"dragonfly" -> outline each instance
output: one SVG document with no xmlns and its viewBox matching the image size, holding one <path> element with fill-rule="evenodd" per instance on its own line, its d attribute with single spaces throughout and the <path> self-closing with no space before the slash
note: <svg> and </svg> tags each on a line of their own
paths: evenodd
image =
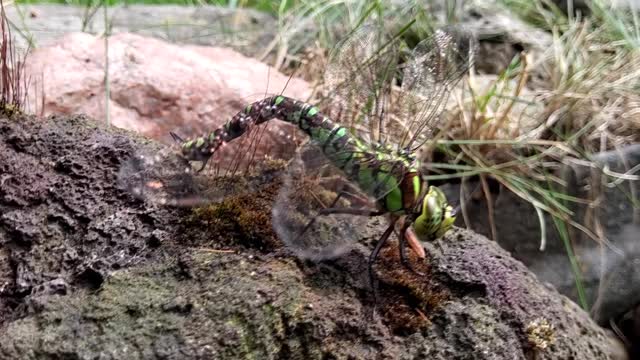
<svg viewBox="0 0 640 360">
<path fill-rule="evenodd" d="M 419 258 L 427 257 L 421 243 L 441 238 L 451 228 L 455 220 L 455 212 L 441 189 L 426 182 L 419 152 L 434 136 L 451 92 L 471 67 L 474 49 L 474 38 L 462 29 L 453 27 L 439 29 L 409 50 L 402 39 L 402 30 L 391 36 L 378 26 L 362 26 L 338 43 L 330 55 L 325 75 L 329 104 L 325 113 L 318 106 L 282 95 L 272 95 L 247 105 L 222 126 L 202 136 L 186 139 L 172 132 L 171 136 L 178 143 L 180 157 L 190 165 L 174 164 L 181 171 L 153 173 L 153 181 L 145 180 L 143 186 L 149 194 L 173 194 L 169 196 L 152 195 L 166 205 L 198 205 L 208 201 L 218 201 L 225 196 L 199 196 L 192 186 L 193 180 L 226 144 L 247 136 L 258 127 L 276 119 L 294 125 L 305 134 L 307 141 L 288 164 L 282 187 L 273 206 L 272 224 L 279 237 L 302 256 L 320 258 L 337 256 L 344 251 L 360 229 L 361 219 L 386 215 L 388 225 L 368 257 L 368 274 L 373 288 L 373 266 L 381 250 L 393 233 L 397 235 L 401 263 L 413 271 L 408 259 L 407 247 Z M 163 157 L 155 153 L 137 158 L 129 172 L 149 169 Z M 189 164 L 200 162 L 200 167 L 196 169 Z"/>
</svg>

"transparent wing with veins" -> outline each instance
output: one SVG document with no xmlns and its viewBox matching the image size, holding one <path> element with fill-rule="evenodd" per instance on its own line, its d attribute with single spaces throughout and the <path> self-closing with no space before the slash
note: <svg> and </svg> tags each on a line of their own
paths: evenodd
<svg viewBox="0 0 640 360">
<path fill-rule="evenodd" d="M 448 99 L 449 94 L 470 67 L 475 46 L 473 37 L 460 28 L 450 27 L 437 30 L 429 37 L 419 43 L 410 52 L 402 42 L 402 30 L 391 37 L 388 31 L 374 24 L 362 27 L 338 44 L 331 54 L 330 61 L 325 74 L 325 81 L 331 101 L 330 105 L 337 120 L 363 139 L 393 149 L 414 152 L 427 141 L 432 138 Z"/>
<path fill-rule="evenodd" d="M 367 221 L 366 217 L 343 214 L 322 214 L 325 209 L 338 207 L 349 208 L 376 209 L 373 201 L 346 180 L 338 169 L 324 160 L 324 156 L 318 147 L 307 144 L 301 148 L 288 165 L 283 185 L 277 196 L 272 212 L 272 221 L 274 229 L 282 241 L 302 259 L 320 260 L 337 257 L 357 245 Z"/>
</svg>

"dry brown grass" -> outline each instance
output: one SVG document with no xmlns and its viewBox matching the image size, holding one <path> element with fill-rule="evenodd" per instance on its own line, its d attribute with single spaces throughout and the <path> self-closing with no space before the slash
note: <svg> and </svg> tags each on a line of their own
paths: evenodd
<svg viewBox="0 0 640 360">
<path fill-rule="evenodd" d="M 21 112 L 25 109 L 27 98 L 27 92 L 29 80 L 25 73 L 25 64 L 26 52 L 23 54 L 19 54 L 15 46 L 14 39 L 11 33 L 10 25 L 5 12 L 5 2 L 0 0 L 0 38 L 1 42 L 0 47 L 0 110 L 7 115 L 11 115 L 17 112 Z"/>
</svg>

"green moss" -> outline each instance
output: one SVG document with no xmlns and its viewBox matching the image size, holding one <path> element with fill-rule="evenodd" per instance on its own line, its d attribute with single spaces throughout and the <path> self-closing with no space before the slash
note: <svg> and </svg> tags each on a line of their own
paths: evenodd
<svg viewBox="0 0 640 360">
<path fill-rule="evenodd" d="M 10 325 L 10 336 L 2 341 L 13 341 L 16 353 L 26 354 L 24 358 L 47 358 L 53 354 L 80 354 L 84 358 L 96 358 L 100 354 L 109 354 L 114 358 L 129 358 L 125 349 L 148 349 L 157 345 L 159 334 L 163 334 L 163 341 L 178 343 L 182 341 L 178 329 L 183 326 L 184 317 L 163 309 L 175 298 L 175 288 L 169 278 L 151 278 L 127 272 L 117 272 L 106 282 L 101 290 L 97 292 L 80 291 L 73 296 L 51 297 L 44 303 L 44 307 L 37 316 L 15 322 Z M 31 354 L 22 351 L 23 347 L 30 350 Z"/>
<path fill-rule="evenodd" d="M 239 351 L 241 356 L 246 359 L 260 359 L 277 355 L 281 350 L 282 342 L 285 338 L 285 329 L 279 314 L 272 305 L 266 304 L 261 307 L 261 319 L 258 323 L 253 319 L 247 319 L 245 314 L 235 314 L 227 321 L 227 325 L 235 329 L 239 337 Z"/>
<path fill-rule="evenodd" d="M 259 168 L 253 169 L 252 173 L 244 175 L 224 177 L 214 177 L 207 180 L 203 187 L 211 192 L 204 195 L 210 198 L 220 197 L 219 194 L 231 194 L 223 197 L 220 202 L 193 209 L 190 215 L 184 219 L 182 224 L 185 230 L 184 242 L 193 246 L 213 248 L 227 248 L 239 245 L 267 252 L 282 246 L 273 230 L 271 221 L 273 204 L 281 186 L 280 175 L 287 162 L 280 160 L 267 160 L 260 163 Z"/>
<path fill-rule="evenodd" d="M 430 318 L 449 298 L 450 294 L 433 282 L 426 280 L 431 278 L 430 269 L 424 259 L 419 259 L 407 248 L 407 254 L 412 267 L 422 275 L 413 272 L 406 268 L 400 260 L 397 244 L 391 243 L 381 252 L 376 268 L 378 269 L 377 274 L 381 282 L 382 311 L 385 321 L 395 334 L 402 335 L 408 335 L 426 329 L 430 324 Z"/>
<path fill-rule="evenodd" d="M 191 245 L 214 247 L 224 247 L 239 245 L 258 249 L 264 251 L 268 251 L 281 246 L 271 226 L 271 213 L 272 195 L 273 189 L 267 193 L 262 192 L 250 194 L 242 194 L 230 197 L 219 203 L 194 209 L 191 215 L 184 222 L 188 233 L 188 239 L 192 240 Z"/>
</svg>

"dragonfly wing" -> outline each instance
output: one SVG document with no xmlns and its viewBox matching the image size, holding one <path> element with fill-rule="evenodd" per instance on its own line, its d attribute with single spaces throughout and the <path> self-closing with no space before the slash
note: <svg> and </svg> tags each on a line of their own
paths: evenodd
<svg viewBox="0 0 640 360">
<path fill-rule="evenodd" d="M 402 120 L 404 130 L 402 135 L 401 146 L 410 151 L 415 151 L 427 141 L 433 137 L 433 130 L 437 127 L 448 100 L 449 95 L 461 78 L 465 75 L 472 64 L 476 43 L 472 35 L 465 32 L 463 28 L 451 26 L 437 30 L 429 37 L 417 44 L 414 48 L 409 59 L 404 65 L 401 90 L 402 95 L 398 110 L 398 118 Z"/>
<path fill-rule="evenodd" d="M 295 253 L 301 258 L 319 260 L 337 257 L 357 245 L 362 230 L 366 225 L 367 217 L 349 214 L 321 214 L 322 210 L 327 208 L 375 209 L 369 198 L 346 180 L 338 169 L 328 163 L 318 147 L 307 144 L 300 149 L 288 165 L 282 186 L 273 208 L 273 226 L 280 239 Z M 343 192 L 337 202 L 336 197 Z"/>
<path fill-rule="evenodd" d="M 196 174 L 193 165 L 176 153 L 175 149 L 169 147 L 158 150 L 152 150 L 144 149 L 137 152 L 122 165 L 119 171 L 118 180 L 119 186 L 136 197 L 145 201 L 159 205 L 192 207 L 221 201 L 229 194 L 237 190 L 232 182 L 225 182 L 223 178 Z"/>
<path fill-rule="evenodd" d="M 436 30 L 432 35 L 419 43 L 410 52 L 402 41 L 402 30 L 391 37 L 386 29 L 375 25 L 367 25 L 358 29 L 338 44 L 331 53 L 325 76 L 325 83 L 331 96 L 332 117 L 364 140 L 373 144 L 378 143 L 397 150 L 404 149 L 413 152 L 431 138 L 447 102 L 449 94 L 471 65 L 475 48 L 475 39 L 462 28 L 451 26 Z"/>
<path fill-rule="evenodd" d="M 379 25 L 373 24 L 362 26 L 353 32 L 335 46 L 331 53 L 324 77 L 331 103 L 331 116 L 343 125 L 349 128 L 363 140 L 371 142 L 381 142 L 381 125 L 386 112 L 391 104 L 391 89 L 401 70 L 398 65 L 398 59 L 400 48 L 400 43 L 398 37 L 390 37 L 388 31 Z"/>
</svg>

